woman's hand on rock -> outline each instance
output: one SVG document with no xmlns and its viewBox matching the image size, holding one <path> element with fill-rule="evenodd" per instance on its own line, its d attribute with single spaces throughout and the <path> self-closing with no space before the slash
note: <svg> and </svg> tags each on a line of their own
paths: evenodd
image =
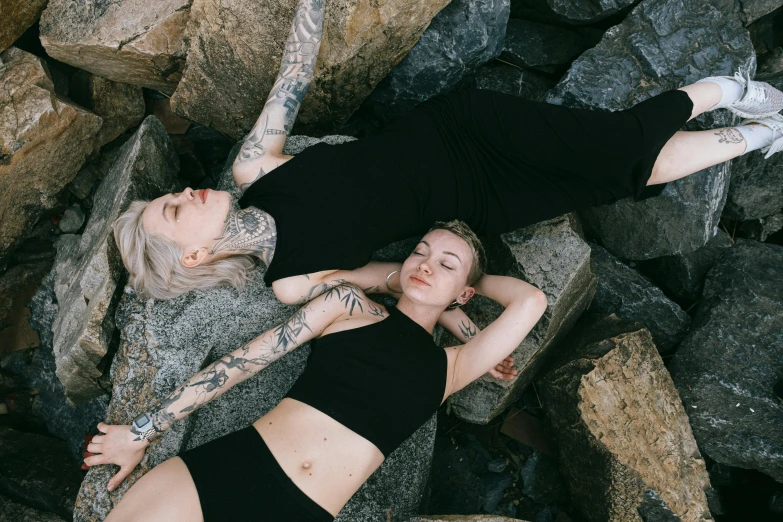
<svg viewBox="0 0 783 522">
<path fill-rule="evenodd" d="M 498 380 L 511 380 L 515 379 L 517 375 L 517 371 L 513 368 L 514 362 L 511 356 L 508 356 L 495 367 L 488 372 L 492 377 Z"/>
<path fill-rule="evenodd" d="M 145 440 L 138 440 L 138 435 L 132 432 L 130 425 L 110 425 L 100 422 L 97 427 L 101 434 L 94 436 L 86 450 L 94 455 L 84 458 L 84 463 L 89 466 L 112 464 L 120 466 L 120 470 L 110 479 L 107 489 L 112 492 L 130 473 L 142 460 L 146 448 L 150 443 Z"/>
</svg>

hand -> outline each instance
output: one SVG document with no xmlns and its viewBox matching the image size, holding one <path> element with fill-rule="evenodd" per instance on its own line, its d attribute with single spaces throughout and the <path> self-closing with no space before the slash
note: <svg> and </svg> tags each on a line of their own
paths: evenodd
<svg viewBox="0 0 783 522">
<path fill-rule="evenodd" d="M 487 373 L 497 380 L 514 380 L 517 375 L 517 371 L 513 369 L 514 361 L 509 355 L 493 369 Z"/>
<path fill-rule="evenodd" d="M 110 479 L 107 490 L 113 491 L 130 473 L 142 460 L 146 448 L 150 443 L 145 440 L 135 440 L 139 437 L 131 431 L 131 425 L 108 425 L 100 422 L 97 427 L 101 434 L 93 437 L 86 450 L 94 455 L 84 458 L 84 463 L 89 466 L 109 464 L 120 465 L 120 470 Z"/>
</svg>

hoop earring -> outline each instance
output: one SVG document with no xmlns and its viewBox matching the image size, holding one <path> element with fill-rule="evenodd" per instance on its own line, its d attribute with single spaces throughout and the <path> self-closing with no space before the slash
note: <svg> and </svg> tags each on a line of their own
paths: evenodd
<svg viewBox="0 0 783 522">
<path fill-rule="evenodd" d="M 447 306 L 446 311 L 451 311 L 461 306 L 461 304 L 456 300 L 455 299 L 452 303 Z"/>
<path fill-rule="evenodd" d="M 392 293 L 402 293 L 402 291 L 397 291 L 392 289 L 390 285 L 389 281 L 392 275 L 401 271 L 395 270 L 393 271 L 387 275 L 385 280 L 386 288 Z"/>
</svg>

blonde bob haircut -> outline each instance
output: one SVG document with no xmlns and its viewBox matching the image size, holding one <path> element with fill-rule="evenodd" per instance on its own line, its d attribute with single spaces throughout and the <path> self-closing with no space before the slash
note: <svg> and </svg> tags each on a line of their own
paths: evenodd
<svg viewBox="0 0 783 522">
<path fill-rule="evenodd" d="M 176 244 L 166 239 L 148 234 L 142 226 L 142 214 L 148 203 L 147 201 L 133 201 L 129 207 L 115 222 L 113 226 L 115 241 L 124 264 L 129 273 L 128 285 L 141 295 L 158 299 L 169 299 L 195 289 L 204 290 L 223 285 L 229 285 L 240 291 L 245 287 L 248 275 L 256 266 L 252 257 L 247 255 L 238 255 L 193 267 L 185 267 L 181 262 L 183 252 Z"/>
<path fill-rule="evenodd" d="M 481 241 L 475 233 L 467 224 L 457 219 L 446 222 L 440 221 L 435 222 L 429 232 L 436 230 L 446 230 L 456 235 L 465 241 L 471 249 L 473 256 L 471 267 L 467 280 L 467 286 L 474 286 L 481 278 L 485 272 L 487 263 L 487 259 L 484 247 Z"/>
</svg>

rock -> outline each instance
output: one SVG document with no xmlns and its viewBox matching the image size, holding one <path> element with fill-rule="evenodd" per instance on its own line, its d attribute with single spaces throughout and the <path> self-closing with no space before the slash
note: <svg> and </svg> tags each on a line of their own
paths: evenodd
<svg viewBox="0 0 783 522">
<path fill-rule="evenodd" d="M 31 433 L 25 433 L 0 426 L 0 494 L 18 502 L 22 502 L 36 509 L 54 513 L 69 520 L 72 515 L 75 496 L 82 478 L 79 466 L 69 453 L 66 443 L 57 439 Z"/>
<path fill-rule="evenodd" d="M 589 0 L 579 0 L 575 1 L 563 0 L 512 0 L 512 16 L 516 18 L 523 18 L 551 23 L 570 24 L 591 24 L 604 19 L 634 4 L 637 0 L 612 0 L 596 2 Z"/>
<path fill-rule="evenodd" d="M 119 2 L 105 2 L 101 0 L 87 0 L 77 3 L 66 0 L 50 0 L 40 22 L 40 40 L 49 56 L 102 77 L 118 82 L 147 87 L 171 94 L 180 80 L 184 66 L 187 46 L 184 34 L 189 15 L 191 0 L 165 0 L 161 1 L 135 0 Z"/>
<path fill-rule="evenodd" d="M 487 464 L 487 470 L 494 473 L 500 473 L 506 470 L 508 463 L 507 459 L 502 458 L 498 458 L 491 461 Z"/>
<path fill-rule="evenodd" d="M 783 284 L 783 247 L 740 239 L 717 262 L 707 275 L 702 298 L 696 310 L 692 330 L 681 344 L 672 361 L 671 372 L 689 414 L 695 437 L 702 452 L 719 464 L 757 470 L 783 483 L 783 410 L 772 386 L 783 374 Z"/>
<path fill-rule="evenodd" d="M 92 149 L 92 141 L 101 126 L 101 118 L 57 97 L 45 65 L 41 59 L 19 49 L 12 47 L 0 53 L 0 61 L 6 65 L 0 68 L 0 84 L 4 87 L 0 92 L 0 222 L 4 223 L 0 238 L 0 267 L 11 252 L 30 231 L 43 211 L 53 207 L 56 202 L 56 196 L 75 175 Z"/>
<path fill-rule="evenodd" d="M 481 511 L 486 497 L 485 483 L 482 479 L 485 475 L 508 476 L 508 473 L 495 473 L 487 472 L 487 465 L 493 457 L 474 435 L 467 433 L 462 433 L 453 438 L 440 434 L 436 442 L 435 452 L 432 464 L 431 490 L 427 505 L 427 511 L 437 513 L 477 513 Z"/>
<path fill-rule="evenodd" d="M 263 282 L 263 267 L 251 274 L 246 289 L 240 293 L 229 287 L 216 288 L 209 291 L 193 291 L 167 301 L 143 300 L 128 289 L 117 307 L 116 320 L 121 336 L 120 347 L 111 365 L 112 394 L 106 418 L 111 424 L 124 424 L 165 397 L 178 385 L 204 366 L 238 347 L 288 318 L 295 308 L 281 304 Z M 247 426 L 277 405 L 304 368 L 310 347 L 305 345 L 270 366 L 253 378 L 238 385 L 177 424 L 149 447 L 141 464 L 116 492 L 108 493 L 104 486 L 115 472 L 109 467 L 90 468 L 77 498 L 74 518 L 77 522 L 102 520 L 132 484 L 151 468 L 178 453 Z M 393 521 L 404 520 L 415 512 L 423 495 L 433 451 L 436 422 L 435 416 L 391 455 L 345 507 L 336 520 L 343 522 L 361 522 L 386 518 L 386 509 L 392 509 Z M 227 160 L 219 186 L 230 187 L 231 165 L 239 148 L 238 143 Z M 306 146 L 318 141 L 310 138 L 289 139 L 289 146 Z"/>
<path fill-rule="evenodd" d="M 15 502 L 0 494 L 0 522 L 65 522 L 67 520 L 51 513 L 43 512 Z"/>
<path fill-rule="evenodd" d="M 436 515 L 427 515 L 429 516 L 415 517 L 408 520 L 408 522 L 526 522 L 517 518 L 500 517 L 495 515 L 444 515 L 440 516 Z"/>
<path fill-rule="evenodd" d="M 500 54 L 503 49 L 504 38 L 509 17 L 509 0 L 452 0 L 435 18 L 416 44 L 405 57 L 376 88 L 364 104 L 365 110 L 370 109 L 376 117 L 385 122 L 391 121 L 404 114 L 420 103 L 438 94 L 448 92 L 458 85 L 461 79 L 473 73 L 480 66 Z"/>
<path fill-rule="evenodd" d="M 478 68 L 476 72 L 466 81 L 467 85 L 482 89 L 492 90 L 518 96 L 535 101 L 542 101 L 546 92 L 554 85 L 553 81 L 541 75 L 522 68 L 511 66 L 498 61 L 492 61 Z"/>
<path fill-rule="evenodd" d="M 502 501 L 503 501 L 505 490 L 511 487 L 513 482 L 512 477 L 507 474 L 486 473 L 481 478 L 484 489 L 484 501 L 482 509 L 489 513 L 495 513 Z"/>
<path fill-rule="evenodd" d="M 595 264 L 595 270 L 598 276 L 598 286 L 590 308 L 591 312 L 601 314 L 615 314 L 622 319 L 639 323 L 648 329 L 660 353 L 671 353 L 688 331 L 691 320 L 682 308 L 665 296 L 661 290 L 649 282 L 635 270 L 621 262 L 600 246 L 591 244 L 591 258 Z"/>
<path fill-rule="evenodd" d="M 757 240 L 762 242 L 766 241 L 768 237 L 783 229 L 783 210 L 772 215 L 762 218 L 742 222 L 736 232 L 739 237 Z"/>
<path fill-rule="evenodd" d="M 771 75 L 783 72 L 783 47 L 776 47 L 769 52 L 758 56 L 758 65 L 757 76 L 760 77 Z"/>
<path fill-rule="evenodd" d="M 649 518 L 645 515 L 654 511 L 650 504 L 652 498 L 660 498 L 664 506 L 683 520 L 693 521 L 712 520 L 704 491 L 710 486 L 705 464 L 699 453 L 682 403 L 649 333 L 645 328 L 613 336 L 599 321 L 592 328 L 583 326 L 572 334 L 561 346 L 561 361 L 538 382 L 538 391 L 551 424 L 551 433 L 559 447 L 561 469 L 568 484 L 573 503 L 589 520 L 674 520 Z"/>
<path fill-rule="evenodd" d="M 112 225 L 132 200 L 153 198 L 174 189 L 179 165 L 174 149 L 162 125 L 153 115 L 144 121 L 132 139 L 123 146 L 116 161 L 104 178 L 95 194 L 92 213 L 83 233 L 69 255 L 59 255 L 54 267 L 56 293 L 60 311 L 52 326 L 58 377 L 63 384 L 67 397 L 75 403 L 101 396 L 106 390 L 99 381 L 109 363 L 105 358 L 110 352 L 114 329 L 114 310 L 127 274 L 114 241 Z"/>
<path fill-rule="evenodd" d="M 585 37 L 587 35 L 571 29 L 519 19 L 510 19 L 507 28 L 504 48 L 501 58 L 515 65 L 534 69 L 551 74 L 563 72 L 566 66 L 584 51 L 596 43 Z"/>
<path fill-rule="evenodd" d="M 656 284 L 668 294 L 678 299 L 696 301 L 701 295 L 704 279 L 708 271 L 723 252 L 733 244 L 730 236 L 724 231 L 719 229 L 716 235 L 703 246 L 691 253 L 666 256 L 641 262 L 640 269 L 652 278 Z"/>
<path fill-rule="evenodd" d="M 3 51 L 13 44 L 25 31 L 29 27 L 37 21 L 46 5 L 47 0 L 35 0 L 23 2 L 19 2 L 14 0 L 3 0 L 0 4 L 0 10 L 3 15 L 0 19 L 0 51 Z"/>
<path fill-rule="evenodd" d="M 30 314 L 27 305 L 51 267 L 51 260 L 46 260 L 35 263 L 14 266 L 0 277 L 0 357 L 8 351 L 37 347 L 40 341 L 37 334 L 30 326 L 28 321 Z"/>
<path fill-rule="evenodd" d="M 522 493 L 540 504 L 555 504 L 567 502 L 566 485 L 558 468 L 557 460 L 536 450 L 525 462 L 524 466 L 520 470 L 520 477 L 522 481 Z"/>
<path fill-rule="evenodd" d="M 547 101 L 574 107 L 602 109 L 624 109 L 652 96 L 691 83 L 706 76 L 733 74 L 739 66 L 755 67 L 754 51 L 749 37 L 739 18 L 738 4 L 719 0 L 655 0 L 639 3 L 621 24 L 610 29 L 598 45 L 582 54 L 572 65 L 565 77 L 547 96 Z M 729 163 L 723 163 L 669 184 L 661 195 L 638 202 L 627 199 L 581 212 L 585 227 L 611 252 L 624 259 L 639 260 L 695 251 L 715 234 L 728 188 Z M 687 125 L 687 131 L 734 125 L 734 121 L 727 111 L 715 111 L 701 116 Z"/>
<path fill-rule="evenodd" d="M 260 3 L 250 0 L 195 0 L 192 5 L 188 36 L 191 42 L 187 59 L 188 66 L 171 100 L 172 108 L 180 116 L 216 129 L 237 140 L 252 128 L 258 117 L 279 70 L 283 50 L 294 16 L 295 0 L 277 0 Z M 449 1 L 376 3 L 351 0 L 325 1 L 326 15 L 324 34 L 315 74 L 297 119 L 297 130 L 324 133 L 340 127 L 378 83 L 416 42 L 433 17 Z"/>
<path fill-rule="evenodd" d="M 85 217 L 84 213 L 78 205 L 71 205 L 64 213 L 59 223 L 59 227 L 62 232 L 68 234 L 78 232 L 84 222 Z"/>
<path fill-rule="evenodd" d="M 783 4 L 780 0 L 753 0 L 749 1 L 746 1 L 741 4 L 742 12 L 742 18 L 746 26 L 748 25 L 781 7 Z"/>
<path fill-rule="evenodd" d="M 545 314 L 528 336 L 512 354 L 518 374 L 514 381 L 498 381 L 486 375 L 450 397 L 448 402 L 455 415 L 469 422 L 485 424 L 508 407 L 533 380 L 547 354 L 568 331 L 590 302 L 595 291 L 597 279 L 590 262 L 590 249 L 579 234 L 580 228 L 575 216 L 571 214 L 514 231 L 484 242 L 490 261 L 489 273 L 518 277 L 532 284 L 547 294 L 549 305 Z M 493 301 L 480 296 L 473 299 L 463 308 L 480 328 L 484 328 L 502 313 L 502 307 Z M 443 346 L 458 344 L 450 335 L 444 335 Z"/>
<path fill-rule="evenodd" d="M 78 71 L 71 79 L 71 98 L 76 102 L 95 113 L 103 119 L 103 125 L 96 137 L 96 149 L 120 136 L 126 130 L 139 124 L 145 116 L 145 105 L 142 88 L 138 86 L 115 82 L 89 73 L 85 71 Z"/>
</svg>

